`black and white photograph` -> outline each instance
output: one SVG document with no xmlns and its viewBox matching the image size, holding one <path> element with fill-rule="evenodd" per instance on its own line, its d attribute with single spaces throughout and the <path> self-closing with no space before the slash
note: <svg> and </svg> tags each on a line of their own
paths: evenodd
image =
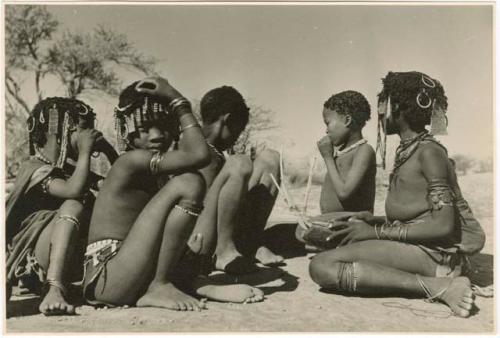
<svg viewBox="0 0 500 338">
<path fill-rule="evenodd" d="M 496 2 L 124 2 L 35 2 L 5 1 L 2 5 L 4 62 L 2 88 L 4 143 L 4 227 L 3 334 L 244 334 L 317 333 L 326 334 L 461 334 L 490 335 L 497 332 L 495 286 L 495 26 Z"/>
</svg>

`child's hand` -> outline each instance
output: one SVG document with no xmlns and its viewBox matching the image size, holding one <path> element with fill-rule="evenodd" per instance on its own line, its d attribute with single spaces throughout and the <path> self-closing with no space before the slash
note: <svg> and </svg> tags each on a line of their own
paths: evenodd
<svg viewBox="0 0 500 338">
<path fill-rule="evenodd" d="M 103 137 L 101 132 L 98 131 L 94 129 L 85 129 L 81 131 L 80 131 L 78 135 L 77 145 L 78 147 L 78 151 L 81 153 L 90 154 L 92 151 L 96 142 L 98 139 Z"/>
<path fill-rule="evenodd" d="M 325 136 L 319 140 L 317 144 L 319 151 L 323 158 L 325 158 L 329 156 L 331 157 L 333 156 L 333 152 L 334 150 L 333 145 L 329 137 Z"/>
<path fill-rule="evenodd" d="M 135 88 L 138 92 L 145 93 L 154 96 L 160 96 L 166 98 L 169 102 L 175 98 L 182 96 L 176 89 L 172 87 L 166 79 L 159 77 L 150 77 L 140 81 Z"/>
<path fill-rule="evenodd" d="M 376 218 L 371 212 L 367 211 L 360 211 L 362 212 L 357 212 L 350 216 L 343 217 L 338 220 L 342 220 L 347 221 L 361 220 L 371 225 L 375 225 Z"/>
</svg>

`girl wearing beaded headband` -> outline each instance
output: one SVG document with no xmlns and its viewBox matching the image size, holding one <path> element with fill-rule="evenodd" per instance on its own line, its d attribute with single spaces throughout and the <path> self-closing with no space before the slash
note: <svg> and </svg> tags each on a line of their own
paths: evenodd
<svg viewBox="0 0 500 338">
<path fill-rule="evenodd" d="M 469 279 L 463 275 L 468 267 L 467 257 L 480 251 L 484 245 L 484 233 L 461 194 L 453 166 L 447 156 L 446 148 L 434 139 L 425 128 L 431 121 L 433 116 L 444 113 L 447 103 L 443 88 L 438 81 L 418 72 L 390 73 L 383 80 L 384 86 L 379 96 L 380 117 L 384 134 L 398 134 L 401 139 L 390 180 L 385 206 L 387 217 L 378 217 L 369 212 L 361 212 L 332 224 L 329 241 L 341 240 L 338 248 L 331 251 L 326 251 L 318 255 L 311 261 L 310 272 L 314 281 L 325 288 L 358 294 L 383 295 L 411 295 L 445 303 L 456 316 L 468 317 L 475 301 Z M 447 123 L 440 121 L 440 128 Z"/>
<path fill-rule="evenodd" d="M 137 90 L 138 81 L 128 86 L 121 94 L 118 106 L 115 109 L 115 130 L 118 150 L 123 152 L 137 147 L 130 141 L 138 135 L 139 130 L 153 125 L 168 133 L 169 137 L 176 142 L 179 140 L 179 125 L 178 121 L 173 114 L 173 109 L 172 104 L 168 105 L 166 99 L 156 96 L 146 94 Z M 180 101 L 181 105 L 190 103 L 185 100 Z"/>
<path fill-rule="evenodd" d="M 99 147 L 95 147 L 96 140 L 103 137 L 100 133 L 93 129 L 95 116 L 91 107 L 79 100 L 54 97 L 43 100 L 36 105 L 27 121 L 31 158 L 22 164 L 18 173 L 13 192 L 9 195 L 6 205 L 6 228 L 8 248 L 7 259 L 7 284 L 11 285 L 20 280 L 37 292 L 43 291 L 43 299 L 38 310 L 47 315 L 75 314 L 74 306 L 69 303 L 67 298 L 65 284 L 72 281 L 67 272 L 68 266 L 78 264 L 74 259 L 72 248 L 86 241 L 84 234 L 79 232 L 84 213 L 90 211 L 86 209 L 85 203 L 92 202 L 88 194 L 88 185 L 91 175 L 89 168 L 90 157 L 94 149 L 103 149 L 104 139 Z M 77 162 L 72 174 L 65 172 L 66 157 L 73 157 Z"/>
</svg>

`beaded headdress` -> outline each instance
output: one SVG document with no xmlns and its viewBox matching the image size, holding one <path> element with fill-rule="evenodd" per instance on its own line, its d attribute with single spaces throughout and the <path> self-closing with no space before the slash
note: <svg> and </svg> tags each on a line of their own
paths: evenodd
<svg viewBox="0 0 500 338">
<path fill-rule="evenodd" d="M 377 149 L 382 159 L 382 165 L 385 169 L 386 147 L 386 120 L 396 111 L 403 109 L 408 112 L 413 112 L 415 116 L 406 116 L 410 119 L 413 118 L 425 121 L 425 125 L 430 125 L 430 133 L 433 135 L 447 135 L 447 119 L 446 115 L 447 107 L 447 100 L 442 85 L 436 80 L 423 73 L 414 71 L 412 72 L 389 72 L 383 80 L 383 88 L 378 97 L 378 126 Z"/>
<path fill-rule="evenodd" d="M 29 151 L 31 156 L 40 155 L 39 144 L 46 141 L 45 133 L 52 135 L 56 135 L 57 141 L 60 146 L 60 150 L 57 161 L 54 165 L 61 169 L 66 161 L 70 135 L 70 131 L 75 130 L 81 119 L 91 122 L 91 124 L 86 126 L 93 129 L 96 116 L 92 108 L 80 100 L 60 97 L 53 97 L 42 100 L 38 103 L 33 110 L 27 120 L 27 126 L 29 137 Z"/>
<path fill-rule="evenodd" d="M 124 90 L 120 96 L 119 104 L 115 109 L 115 128 L 118 151 L 123 152 L 132 147 L 129 140 L 129 136 L 143 126 L 153 124 L 170 131 L 177 142 L 179 135 L 179 128 L 177 120 L 167 109 L 167 103 L 161 98 L 138 92 L 135 88 L 137 82 Z"/>
</svg>

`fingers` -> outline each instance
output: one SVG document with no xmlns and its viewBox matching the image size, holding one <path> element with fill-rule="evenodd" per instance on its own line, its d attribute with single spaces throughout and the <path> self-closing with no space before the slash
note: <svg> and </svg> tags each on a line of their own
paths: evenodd
<svg viewBox="0 0 500 338">
<path fill-rule="evenodd" d="M 335 231 L 332 235 L 328 236 L 326 240 L 329 241 L 331 241 L 339 236 L 349 233 L 352 230 L 348 228 L 347 228 L 346 229 Z"/>
<path fill-rule="evenodd" d="M 348 221 L 335 221 L 329 225 L 328 228 L 331 230 L 338 229 L 340 230 L 350 226 L 352 224 Z"/>
<path fill-rule="evenodd" d="M 352 235 L 352 233 L 349 233 L 348 235 L 343 238 L 340 242 L 338 246 L 342 246 L 347 244 L 350 243 Z"/>
<path fill-rule="evenodd" d="M 142 93 L 153 94 L 154 92 L 158 87 L 158 83 L 156 78 L 147 78 L 138 82 L 136 86 L 135 85 L 135 90 Z"/>
</svg>

